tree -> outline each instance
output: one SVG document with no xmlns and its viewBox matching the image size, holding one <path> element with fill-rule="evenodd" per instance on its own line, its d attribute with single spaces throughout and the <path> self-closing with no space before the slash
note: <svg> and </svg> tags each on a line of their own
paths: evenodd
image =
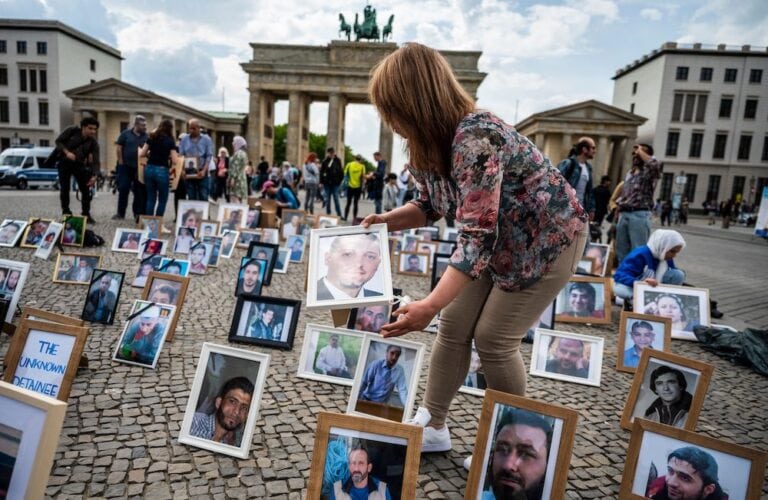
<svg viewBox="0 0 768 500">
<path fill-rule="evenodd" d="M 286 160 L 287 125 L 288 124 L 282 124 L 280 125 L 275 125 L 274 128 L 273 141 L 274 161 L 279 165 Z"/>
<path fill-rule="evenodd" d="M 274 125 L 274 161 L 279 164 L 286 160 L 287 124 Z M 309 150 L 316 153 L 318 157 L 321 161 L 325 156 L 326 143 L 327 137 L 325 134 L 315 134 L 310 132 L 309 145 Z M 354 160 L 355 154 L 351 146 L 345 145 L 344 165 Z M 375 166 L 364 157 L 362 161 L 366 168 L 366 172 L 370 172 L 375 171 Z M 302 157 L 301 162 L 305 161 Z"/>
</svg>

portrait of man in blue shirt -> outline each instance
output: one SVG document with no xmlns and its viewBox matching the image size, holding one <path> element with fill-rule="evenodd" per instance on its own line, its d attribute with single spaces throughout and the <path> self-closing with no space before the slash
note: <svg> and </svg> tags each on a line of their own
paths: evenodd
<svg viewBox="0 0 768 500">
<path fill-rule="evenodd" d="M 388 345 L 385 357 L 370 364 L 366 369 L 363 376 L 359 394 L 359 398 L 362 400 L 387 404 L 391 404 L 390 400 L 396 388 L 399 404 L 395 402 L 395 406 L 405 407 L 408 396 L 404 368 L 397 363 L 402 353 L 401 347 L 394 345 Z"/>
<path fill-rule="evenodd" d="M 653 343 L 655 339 L 655 333 L 652 324 L 646 321 L 634 321 L 629 332 L 633 345 L 624 351 L 624 366 L 629 367 L 636 368 L 639 364 L 640 357 L 644 348 L 653 348 Z"/>
</svg>

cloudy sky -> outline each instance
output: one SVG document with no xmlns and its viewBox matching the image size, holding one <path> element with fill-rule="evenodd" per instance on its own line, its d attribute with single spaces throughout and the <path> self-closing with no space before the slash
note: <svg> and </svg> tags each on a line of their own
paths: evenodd
<svg viewBox="0 0 768 500">
<path fill-rule="evenodd" d="M 591 98 L 611 103 L 614 71 L 667 41 L 768 46 L 768 0 L 544 0 L 536 1 L 470 0 L 380 0 L 374 2 L 380 27 L 392 13 L 395 17 L 393 38 L 395 42 L 417 41 L 440 49 L 481 50 L 480 70 L 489 73 L 479 91 L 479 104 L 513 123 L 539 111 Z M 338 13 L 350 19 L 365 6 L 365 0 L 131 0 L 0 0 L 0 17 L 58 19 L 123 51 L 123 80 L 204 110 L 248 111 L 247 79 L 239 64 L 250 59 L 249 42 L 325 45 L 338 36 Z M 345 141 L 357 151 L 369 157 L 378 145 L 378 118 L 371 106 L 356 105 L 348 106 Z M 318 103 L 311 106 L 311 131 L 325 134 L 328 104 Z M 275 123 L 287 122 L 287 103 L 278 103 Z M 396 143 L 395 165 L 405 160 Z"/>
</svg>

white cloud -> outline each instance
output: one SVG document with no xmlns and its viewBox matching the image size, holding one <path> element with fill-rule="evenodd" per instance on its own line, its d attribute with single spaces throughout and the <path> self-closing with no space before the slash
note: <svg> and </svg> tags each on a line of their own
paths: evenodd
<svg viewBox="0 0 768 500">
<path fill-rule="evenodd" d="M 640 13 L 641 17 L 653 21 L 657 21 L 661 19 L 662 15 L 661 11 L 655 8 L 647 8 L 641 10 Z"/>
<path fill-rule="evenodd" d="M 747 44 L 755 46 L 768 46 L 768 11 L 765 0 L 744 0 L 737 2 L 732 2 L 728 0 L 709 0 L 703 4 L 695 11 L 685 29 L 685 34 L 676 41 L 685 43 L 698 42 L 716 44 L 742 45 Z"/>
</svg>

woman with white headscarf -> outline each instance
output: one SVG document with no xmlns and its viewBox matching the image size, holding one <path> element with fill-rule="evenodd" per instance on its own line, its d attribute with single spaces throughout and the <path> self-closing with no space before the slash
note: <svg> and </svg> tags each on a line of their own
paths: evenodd
<svg viewBox="0 0 768 500">
<path fill-rule="evenodd" d="M 624 299 L 626 303 L 632 299 L 634 283 L 639 280 L 655 287 L 659 284 L 682 285 L 685 278 L 685 272 L 675 267 L 674 259 L 684 248 L 686 244 L 682 236 L 676 231 L 672 230 L 658 229 L 652 233 L 646 245 L 635 248 L 622 260 L 614 276 L 615 285 L 614 290 L 615 295 Z"/>
<path fill-rule="evenodd" d="M 233 203 L 242 203 L 247 200 L 247 181 L 246 170 L 248 163 L 248 159 L 246 151 L 248 145 L 242 136 L 236 135 L 233 140 L 233 155 L 230 157 L 227 183 L 229 190 L 230 201 Z"/>
</svg>

